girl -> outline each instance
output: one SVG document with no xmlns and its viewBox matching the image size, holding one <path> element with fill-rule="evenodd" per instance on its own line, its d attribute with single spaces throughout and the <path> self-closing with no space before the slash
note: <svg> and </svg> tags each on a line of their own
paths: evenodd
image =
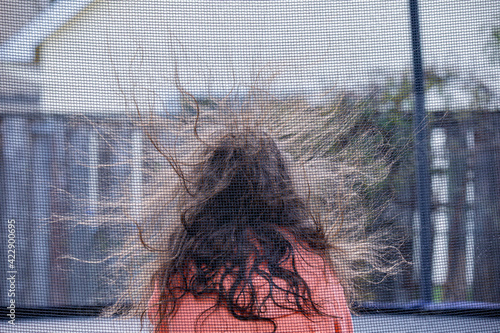
<svg viewBox="0 0 500 333">
<path fill-rule="evenodd" d="M 324 130 L 334 116 L 339 116 L 339 108 L 308 110 L 297 106 L 303 102 L 295 101 L 287 106 L 282 104 L 266 105 L 245 104 L 236 112 L 220 106 L 201 112 L 196 102 L 196 117 L 167 118 L 168 125 L 141 120 L 149 140 L 171 167 L 160 169 L 161 181 L 149 184 L 152 191 L 150 205 L 143 208 L 147 228 L 139 227 L 142 246 L 157 254 L 150 276 L 142 311 L 149 319 L 155 332 L 334 332 L 349 333 L 353 331 L 347 299 L 352 300 L 352 286 L 357 276 L 365 276 L 377 267 L 375 251 L 379 245 L 361 234 L 365 219 L 352 188 L 362 180 L 359 175 L 368 173 L 366 169 L 359 173 L 353 165 L 362 163 L 353 155 L 346 159 L 345 149 L 331 155 L 331 146 L 324 144 L 325 134 L 333 144 L 340 138 L 334 125 Z M 167 147 L 159 139 L 165 132 L 169 132 L 168 142 L 181 142 L 186 149 Z M 355 125 L 347 111 L 343 120 L 343 128 Z M 307 175 L 307 180 L 298 180 L 299 175 Z M 381 165 L 377 161 L 371 160 L 371 165 Z M 297 132 L 297 126 L 302 126 L 302 133 Z"/>
<path fill-rule="evenodd" d="M 169 261 L 163 263 L 153 276 L 154 293 L 149 302 L 149 317 L 158 332 L 352 332 L 351 318 L 342 289 L 335 275 L 327 253 L 331 249 L 320 225 L 314 219 L 305 201 L 296 194 L 285 162 L 275 142 L 265 132 L 246 131 L 238 133 L 225 133 L 201 151 L 202 161 L 194 166 L 190 180 L 179 202 L 179 217 L 184 226 L 171 237 L 170 253 L 177 254 Z"/>
</svg>

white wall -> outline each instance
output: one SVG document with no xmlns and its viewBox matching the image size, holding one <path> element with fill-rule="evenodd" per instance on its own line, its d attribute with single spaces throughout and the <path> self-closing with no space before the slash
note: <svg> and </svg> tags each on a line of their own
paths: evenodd
<svg viewBox="0 0 500 333">
<path fill-rule="evenodd" d="M 41 106 L 47 112 L 121 112 L 131 107 L 130 99 L 134 95 L 142 108 L 154 108 L 155 101 L 175 94 L 173 82 L 174 65 L 177 61 L 182 82 L 187 88 L 196 93 L 228 91 L 235 86 L 247 87 L 258 72 L 278 72 L 278 78 L 274 80 L 274 87 L 280 91 L 306 91 L 323 92 L 334 86 L 338 88 L 378 79 L 391 72 L 411 69 L 411 51 L 408 0 L 302 1 L 202 1 L 128 0 L 124 1 L 96 1 L 42 44 L 41 53 L 44 93 Z M 425 65 L 443 69 L 454 66 L 465 72 L 476 70 L 491 72 L 485 51 L 490 26 L 499 22 L 500 7 L 496 1 L 440 1 L 424 0 L 420 2 Z"/>
</svg>

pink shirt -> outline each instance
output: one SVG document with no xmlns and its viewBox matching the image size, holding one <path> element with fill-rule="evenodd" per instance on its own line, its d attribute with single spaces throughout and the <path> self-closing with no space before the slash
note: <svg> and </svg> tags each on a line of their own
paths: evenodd
<svg viewBox="0 0 500 333">
<path fill-rule="evenodd" d="M 296 267 L 299 274 L 305 281 L 311 290 L 312 298 L 322 312 L 336 317 L 324 316 L 317 314 L 307 317 L 300 313 L 295 311 L 283 309 L 275 305 L 270 301 L 265 303 L 266 311 L 263 316 L 273 319 L 277 325 L 276 333 L 304 333 L 309 332 L 334 333 L 352 333 L 353 329 L 350 314 L 342 287 L 338 282 L 332 270 L 319 255 L 304 250 L 296 251 Z M 163 333 L 170 332 L 196 333 L 249 332 L 271 332 L 273 328 L 271 324 L 265 322 L 243 321 L 234 318 L 228 310 L 222 306 L 214 310 L 208 310 L 217 302 L 210 298 L 197 298 L 187 293 L 178 304 L 178 309 L 173 317 L 161 324 L 159 331 Z M 148 314 L 152 323 L 156 324 L 156 305 L 159 299 L 160 289 L 156 288 L 149 302 L 150 309 Z M 267 295 L 269 287 L 263 277 L 256 277 L 254 283 L 258 294 Z"/>
</svg>

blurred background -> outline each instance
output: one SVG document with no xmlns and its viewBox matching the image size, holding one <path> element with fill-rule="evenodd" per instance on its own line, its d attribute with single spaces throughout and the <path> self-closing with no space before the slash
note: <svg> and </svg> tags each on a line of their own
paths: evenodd
<svg viewBox="0 0 500 333">
<path fill-rule="evenodd" d="M 106 227 L 49 223 L 50 216 L 61 214 L 93 214 L 93 207 L 74 207 L 57 194 L 63 191 L 85 198 L 120 197 L 121 185 L 127 179 L 136 198 L 140 198 L 143 176 L 133 164 L 140 163 L 146 141 L 137 130 L 129 126 L 127 116 L 136 107 L 160 114 L 181 108 L 183 102 L 173 80 L 176 67 L 181 84 L 202 102 L 237 89 L 243 95 L 258 74 L 273 78 L 267 89 L 278 97 L 300 96 L 313 105 L 326 104 L 333 93 L 352 100 L 363 100 L 361 126 L 379 133 L 391 164 L 388 179 L 370 189 L 366 195 L 371 204 L 385 207 L 367 227 L 389 226 L 406 236 L 400 251 L 413 265 L 371 289 L 359 307 L 367 311 L 404 311 L 465 314 L 472 313 L 499 317 L 500 301 L 500 7 L 497 1 L 419 1 L 420 24 L 425 83 L 425 106 L 429 130 L 428 145 L 430 156 L 432 238 L 422 246 L 416 192 L 413 119 L 414 103 L 409 2 L 396 0 L 314 1 L 199 1 L 195 2 L 76 0 L 0 0 L 0 195 L 1 201 L 0 266 L 7 267 L 7 220 L 16 220 L 16 305 L 25 315 L 71 313 L 72 309 L 91 312 L 113 301 L 107 297 L 102 265 L 60 259 L 66 254 L 94 260 L 111 248 L 112 236 Z M 89 122 L 75 122 L 76 114 L 96 122 L 106 122 L 127 139 L 128 155 L 114 151 Z M 420 248 L 425 245 L 432 253 L 432 303 L 423 304 L 420 289 Z M 4 309 L 9 305 L 7 268 L 0 268 L 0 305 Z M 489 327 L 500 327 L 497 319 Z"/>
</svg>

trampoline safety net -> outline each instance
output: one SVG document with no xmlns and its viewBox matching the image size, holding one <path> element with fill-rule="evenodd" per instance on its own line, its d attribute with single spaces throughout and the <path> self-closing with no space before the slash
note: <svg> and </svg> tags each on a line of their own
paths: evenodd
<svg viewBox="0 0 500 333">
<path fill-rule="evenodd" d="M 500 332 L 500 6 L 493 0 L 218 1 L 110 0 L 0 1 L 0 332 L 391 332 Z"/>
</svg>

